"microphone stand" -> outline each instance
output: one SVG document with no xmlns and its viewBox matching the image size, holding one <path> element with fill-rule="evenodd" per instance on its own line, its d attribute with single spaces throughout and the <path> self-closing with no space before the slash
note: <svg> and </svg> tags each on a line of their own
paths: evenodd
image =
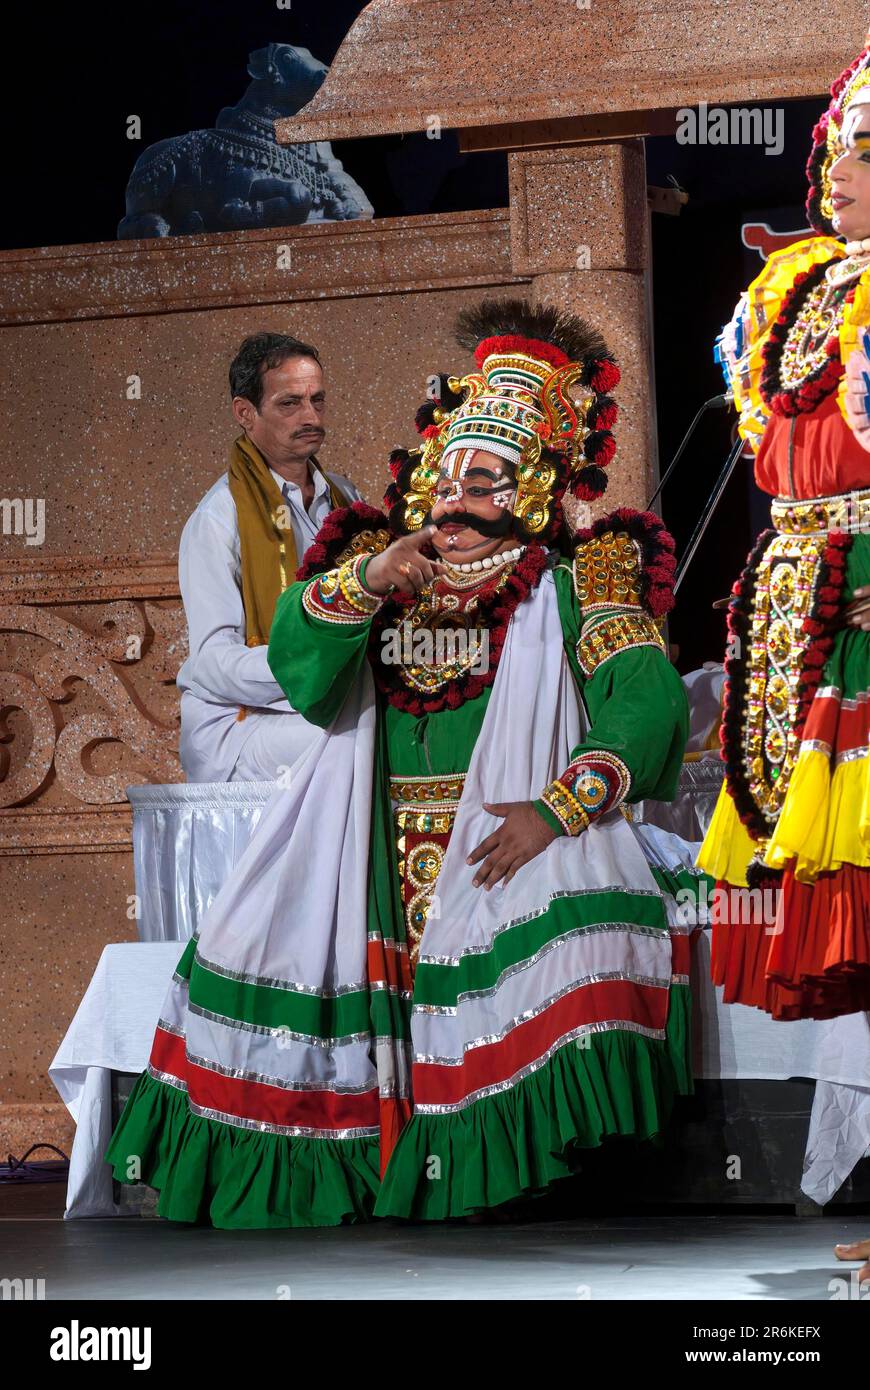
<svg viewBox="0 0 870 1390">
<path fill-rule="evenodd" d="M 706 505 L 702 512 L 693 534 L 677 568 L 674 589 L 675 595 L 678 590 L 716 509 L 744 448 L 744 440 L 739 436 L 718 478 Z"/>
<path fill-rule="evenodd" d="M 708 409 L 724 407 L 734 401 L 732 392 L 726 392 L 709 399 L 699 408 L 670 464 L 661 478 L 657 487 L 647 503 L 646 510 L 650 509 L 658 497 L 676 467 L 686 448 L 700 420 Z"/>
</svg>

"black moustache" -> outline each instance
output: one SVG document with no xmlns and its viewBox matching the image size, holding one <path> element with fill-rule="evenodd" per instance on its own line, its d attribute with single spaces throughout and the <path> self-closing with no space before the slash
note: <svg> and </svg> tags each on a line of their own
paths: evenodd
<svg viewBox="0 0 870 1390">
<path fill-rule="evenodd" d="M 510 531 L 514 520 L 513 514 L 505 508 L 498 520 L 491 520 L 483 518 L 464 512 L 454 512 L 440 522 L 432 523 L 431 512 L 424 522 L 424 526 L 434 524 L 441 530 L 445 525 L 454 525 L 467 527 L 476 531 L 487 539 L 501 538 Z"/>
</svg>

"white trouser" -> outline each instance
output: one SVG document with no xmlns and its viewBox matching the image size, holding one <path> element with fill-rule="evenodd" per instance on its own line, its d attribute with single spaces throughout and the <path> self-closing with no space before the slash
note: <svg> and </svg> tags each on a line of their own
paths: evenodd
<svg viewBox="0 0 870 1390">
<path fill-rule="evenodd" d="M 290 765 L 308 749 L 318 730 L 291 708 L 284 699 L 274 708 L 249 709 L 243 721 L 238 719 L 238 707 L 216 701 L 205 701 L 189 690 L 184 690 L 181 699 L 180 757 L 186 780 L 190 783 L 276 780 L 281 774 L 282 768 Z"/>
<path fill-rule="evenodd" d="M 254 726 L 250 731 L 228 780 L 233 781 L 277 781 L 305 752 L 321 731 L 296 712 L 257 711 L 246 715 L 245 723 L 251 722 Z"/>
</svg>

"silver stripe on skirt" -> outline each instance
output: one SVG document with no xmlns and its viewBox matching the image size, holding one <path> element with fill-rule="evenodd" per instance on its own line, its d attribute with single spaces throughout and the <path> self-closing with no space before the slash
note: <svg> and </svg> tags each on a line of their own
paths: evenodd
<svg viewBox="0 0 870 1390">
<path fill-rule="evenodd" d="M 657 988 L 670 989 L 671 975 L 664 979 L 614 971 L 582 977 L 565 985 L 561 989 L 532 1009 L 527 1010 L 511 1019 L 500 1032 L 482 1036 L 463 1042 L 463 1057 L 436 1057 L 414 1054 L 415 1064 L 463 1066 L 465 1053 L 480 1047 L 490 1045 L 501 1041 L 518 1026 L 537 1017 L 552 1005 L 578 988 L 593 984 L 621 981 Z M 659 1030 L 652 1030 L 652 1035 L 658 1036 Z M 634 1026 L 626 1022 L 626 1026 Z"/>
<path fill-rule="evenodd" d="M 154 1079 L 173 1086 L 177 1089 L 188 1094 L 188 1107 L 192 1114 L 236 1128 L 272 1134 L 282 1137 L 306 1137 L 335 1140 L 378 1137 L 380 1126 L 340 1129 L 324 1129 L 301 1126 L 283 1126 L 267 1122 L 251 1120 L 197 1105 L 191 1101 L 186 1084 L 169 1074 L 159 1072 L 149 1065 L 147 1071 Z"/>
<path fill-rule="evenodd" d="M 185 1030 L 181 1027 L 171 1023 L 163 1017 L 159 1017 L 157 1026 L 160 1030 L 185 1039 Z"/>
<path fill-rule="evenodd" d="M 327 999 L 340 997 L 347 994 L 364 992 L 368 987 L 366 979 L 339 986 L 333 990 L 325 990 L 298 982 L 276 978 L 259 976 L 247 972 L 235 971 L 206 959 L 196 950 L 195 962 L 209 972 L 238 982 L 261 987 L 280 989 L 307 996 Z"/>
<path fill-rule="evenodd" d="M 337 1037 L 323 1037 L 294 1031 L 281 1025 L 266 1027 L 231 1018 L 191 1003 L 187 1006 L 190 1012 L 204 1018 L 239 1030 L 261 1035 L 274 1036 L 306 1043 L 316 1047 L 333 1048 L 369 1040 L 371 1035 L 368 1031 Z"/>
<path fill-rule="evenodd" d="M 571 889 L 559 890 L 550 895 L 546 903 L 530 912 L 502 924 L 494 930 L 488 943 L 469 947 L 458 955 L 454 956 L 447 955 L 437 956 L 420 954 L 420 964 L 458 965 L 462 959 L 469 956 L 485 954 L 491 949 L 492 941 L 503 932 L 513 927 L 535 920 L 546 913 L 554 901 L 568 898 L 573 899 L 603 893 L 618 893 L 623 897 L 627 895 L 641 897 L 661 899 L 661 894 L 658 890 L 640 889 L 626 889 L 625 885 L 605 885 L 598 888 L 575 890 Z M 651 934 L 666 935 L 667 927 L 658 928 L 648 927 L 644 930 Z"/>
<path fill-rule="evenodd" d="M 565 943 L 571 943 L 579 939 L 606 932 L 618 932 L 645 937 L 666 938 L 667 934 L 660 929 L 636 926 L 628 923 L 605 923 L 587 927 L 579 927 L 564 933 L 541 946 L 537 952 L 503 971 L 492 986 L 475 990 L 463 991 L 457 994 L 457 1005 L 464 1002 L 495 995 L 505 982 L 535 964 Z M 456 1006 L 416 1005 L 411 1013 L 455 1014 Z"/>
<path fill-rule="evenodd" d="M 326 1092 L 341 1095 L 357 1095 L 366 1094 L 377 1088 L 371 1082 L 354 1086 L 350 1085 L 328 1084 L 321 1081 L 290 1080 L 240 1068 L 233 1068 L 187 1052 L 187 1061 L 200 1068 L 231 1079 L 266 1085 L 290 1091 Z"/>
<path fill-rule="evenodd" d="M 367 941 L 381 944 L 386 949 L 394 950 L 396 953 L 408 955 L 408 950 L 407 943 L 392 938 L 384 937 L 378 932 L 369 932 L 367 936 Z"/>
<path fill-rule="evenodd" d="M 477 1101 L 509 1090 L 544 1066 L 559 1049 L 585 1035 L 614 1031 L 630 1031 L 657 1041 L 665 1041 L 665 1031 L 649 1029 L 637 1024 L 616 1021 L 581 1025 L 554 1042 L 547 1051 L 533 1062 L 513 1074 L 511 1078 L 474 1091 L 455 1103 L 415 1103 L 414 1109 L 416 1114 L 446 1114 L 459 1112 Z M 429 1059 L 437 1064 L 440 1059 Z"/>
<path fill-rule="evenodd" d="M 870 752 L 870 747 L 864 746 L 849 749 L 837 754 L 835 761 L 835 767 L 854 761 L 861 760 L 867 757 Z"/>
</svg>

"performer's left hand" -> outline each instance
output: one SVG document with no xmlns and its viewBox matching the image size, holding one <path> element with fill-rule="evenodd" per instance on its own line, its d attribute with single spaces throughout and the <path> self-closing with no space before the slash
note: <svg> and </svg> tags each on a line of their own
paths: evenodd
<svg viewBox="0 0 870 1390">
<path fill-rule="evenodd" d="M 486 811 L 504 818 L 499 828 L 481 842 L 468 858 L 468 864 L 477 864 L 484 861 L 473 879 L 474 887 L 484 886 L 488 891 L 503 879 L 506 886 L 519 868 L 542 852 L 556 837 L 556 833 L 536 811 L 531 801 L 510 803 L 483 804 Z"/>
<path fill-rule="evenodd" d="M 858 344 L 849 356 L 846 365 L 846 392 L 844 402 L 848 422 L 857 440 L 865 450 L 870 451 L 870 330 L 862 329 L 858 337 Z"/>
</svg>

